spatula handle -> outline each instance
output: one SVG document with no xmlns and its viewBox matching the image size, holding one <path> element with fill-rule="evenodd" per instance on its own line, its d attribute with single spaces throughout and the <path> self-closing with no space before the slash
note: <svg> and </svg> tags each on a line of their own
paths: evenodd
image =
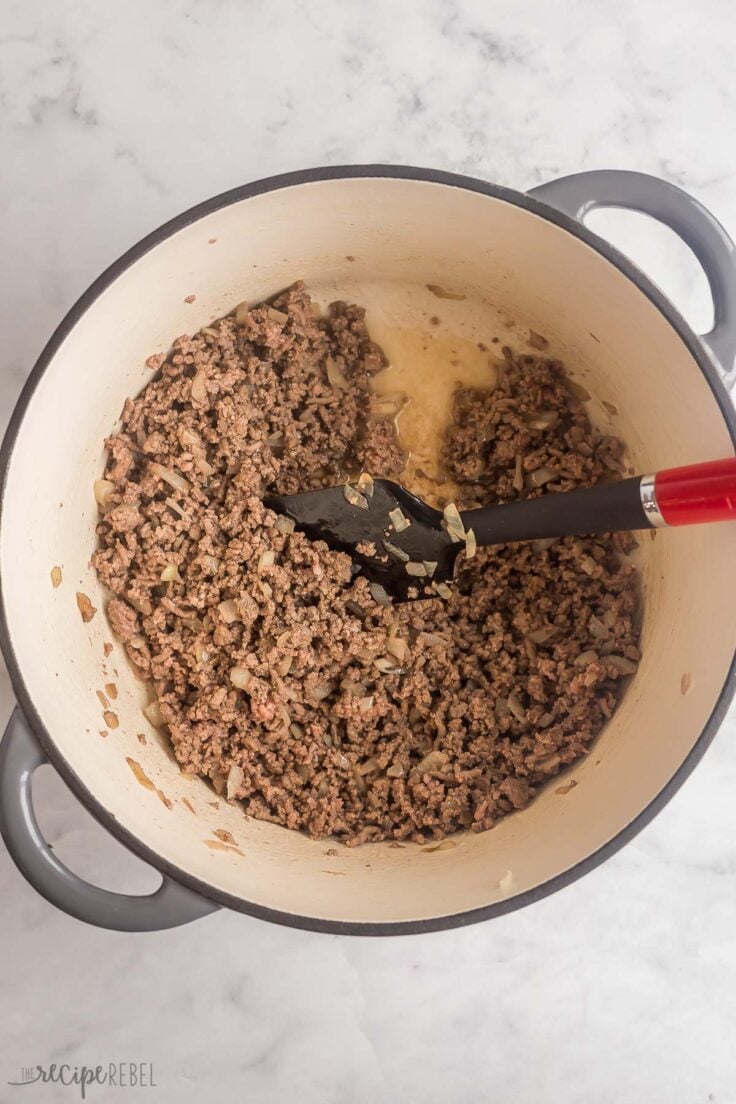
<svg viewBox="0 0 736 1104">
<path fill-rule="evenodd" d="M 463 512 L 464 525 L 474 530 L 478 544 L 487 545 L 525 540 L 703 523 L 736 519 L 736 457 L 667 470 L 654 474 L 562 493 L 547 493 L 538 498 Z"/>
</svg>

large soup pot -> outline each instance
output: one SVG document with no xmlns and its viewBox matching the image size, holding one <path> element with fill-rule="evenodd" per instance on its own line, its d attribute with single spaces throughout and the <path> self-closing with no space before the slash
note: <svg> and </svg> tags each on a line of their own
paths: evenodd
<svg viewBox="0 0 736 1104">
<path fill-rule="evenodd" d="M 734 454 L 736 423 L 721 376 L 732 374 L 736 347 L 736 271 L 732 244 L 716 220 L 684 192 L 655 178 L 624 172 L 596 172 L 565 178 L 522 194 L 461 176 L 410 168 L 371 166 L 307 171 L 239 188 L 179 216 L 134 247 L 95 282 L 66 317 L 36 364 L 13 416 L 2 452 L 2 646 L 19 703 L 0 747 L 1 826 L 10 853 L 35 889 L 70 914 L 100 926 L 136 931 L 173 926 L 223 906 L 271 920 L 321 931 L 367 934 L 418 932 L 467 924 L 521 907 L 571 882 L 615 852 L 653 817 L 694 768 L 717 730 L 734 689 L 736 587 L 724 584 L 736 561 L 736 527 L 726 525 L 682 528 L 642 542 L 643 660 L 618 710 L 589 755 L 533 802 L 486 833 L 462 835 L 451 850 L 372 844 L 327 855 L 329 844 L 244 816 L 241 807 L 217 801 L 205 782 L 182 776 L 163 736 L 140 713 L 147 691 L 131 674 L 119 643 L 107 658 L 103 646 L 113 638 L 104 615 L 105 596 L 90 567 L 97 513 L 91 485 L 104 466 L 103 444 L 127 397 L 139 392 L 151 374 L 143 362 L 182 332 L 192 332 L 246 300 L 258 301 L 302 277 L 322 304 L 341 297 L 369 305 L 369 320 L 391 356 L 394 336 L 427 328 L 436 313 L 446 331 L 476 343 L 498 333 L 500 311 L 510 340 L 528 327 L 542 334 L 590 394 L 592 419 L 626 438 L 632 465 L 641 473 Z M 41 837 L 30 798 L 33 770 L 48 758 L 83 803 L 113 835 L 163 874 L 161 889 L 146 898 L 114 894 L 84 883 L 60 863 Z M 583 214 L 597 205 L 643 210 L 673 228 L 694 250 L 710 281 L 715 307 L 714 329 L 698 338 L 646 276 L 582 224 Z M 108 682 L 117 683 L 119 728 L 106 724 L 96 692 Z M 81 619 L 75 592 L 85 593 L 99 612 L 89 623 Z M 437 300 L 426 285 L 448 286 L 465 299 Z M 53 589 L 49 571 L 60 565 L 64 581 Z M 231 833 L 237 845 L 222 843 L 217 828 Z"/>
</svg>

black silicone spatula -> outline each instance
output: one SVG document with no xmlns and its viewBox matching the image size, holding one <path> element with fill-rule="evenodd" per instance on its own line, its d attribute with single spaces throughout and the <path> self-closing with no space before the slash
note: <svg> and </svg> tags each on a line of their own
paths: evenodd
<svg viewBox="0 0 736 1104">
<path fill-rule="evenodd" d="M 475 547 L 519 541 L 643 529 L 736 519 L 736 457 L 561 493 L 547 493 L 539 497 L 460 512 L 453 505 L 439 512 L 393 481 L 362 476 L 356 483 L 286 496 L 270 495 L 265 505 L 292 518 L 300 531 L 352 556 L 356 568 L 398 600 L 440 592 L 452 576 L 459 551 L 472 555 Z"/>
</svg>

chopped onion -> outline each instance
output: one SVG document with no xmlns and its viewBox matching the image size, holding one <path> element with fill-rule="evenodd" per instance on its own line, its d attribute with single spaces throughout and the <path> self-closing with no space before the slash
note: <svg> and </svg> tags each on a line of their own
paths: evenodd
<svg viewBox="0 0 736 1104">
<path fill-rule="evenodd" d="M 574 661 L 574 665 L 579 667 L 586 666 L 591 663 L 598 660 L 598 653 L 591 649 L 592 650 L 587 650 L 579 654 Z"/>
<path fill-rule="evenodd" d="M 438 566 L 438 561 L 422 561 L 425 569 L 426 576 L 430 578 L 433 576 Z"/>
<path fill-rule="evenodd" d="M 173 582 L 171 581 L 183 582 L 177 564 L 169 563 L 161 573 L 160 578 L 162 582 Z"/>
<path fill-rule="evenodd" d="M 219 566 L 219 562 L 215 557 L 210 554 L 204 554 L 199 557 L 199 561 L 201 562 L 211 575 L 213 575 L 217 573 Z"/>
<path fill-rule="evenodd" d="M 555 634 L 556 630 L 554 627 L 547 627 L 534 630 L 526 634 L 528 640 L 532 641 L 535 644 L 543 644 Z"/>
<path fill-rule="evenodd" d="M 110 496 L 115 490 L 115 483 L 103 478 L 95 480 L 93 485 L 94 495 L 99 506 L 105 510 Z"/>
<path fill-rule="evenodd" d="M 528 473 L 526 477 L 527 486 L 533 488 L 537 488 L 554 479 L 558 478 L 558 474 L 549 467 L 544 465 Z"/>
<path fill-rule="evenodd" d="M 446 765 L 448 761 L 448 757 L 446 753 L 438 750 L 433 750 L 423 757 L 416 768 L 420 773 L 430 773 L 440 769 Z"/>
<path fill-rule="evenodd" d="M 152 461 L 149 465 L 149 470 L 167 483 L 176 490 L 185 495 L 189 493 L 190 487 L 186 479 L 176 472 L 158 463 Z"/>
<path fill-rule="evenodd" d="M 630 675 L 636 673 L 639 664 L 625 657 L 618 655 L 610 655 L 606 658 L 606 662 L 615 668 L 623 675 Z"/>
<path fill-rule="evenodd" d="M 226 783 L 226 795 L 228 800 L 231 800 L 235 795 L 238 789 L 242 786 L 244 779 L 244 772 L 242 767 L 236 764 L 232 764 L 229 770 Z"/>
<path fill-rule="evenodd" d="M 427 571 L 423 562 L 409 562 L 405 564 L 405 570 L 410 576 L 419 577 L 426 577 Z"/>
<path fill-rule="evenodd" d="M 395 673 L 401 669 L 391 660 L 386 657 L 376 657 L 373 662 L 376 668 L 382 673 L 386 674 Z"/>
<path fill-rule="evenodd" d="M 187 516 L 186 512 L 172 497 L 167 497 L 165 500 L 165 504 L 171 509 L 179 516 L 182 518 L 186 518 Z"/>
<path fill-rule="evenodd" d="M 322 683 L 315 686 L 310 695 L 314 700 L 319 701 L 326 699 L 332 693 L 333 687 L 331 683 Z"/>
<path fill-rule="evenodd" d="M 402 778 L 405 774 L 405 770 L 400 764 L 392 764 L 386 771 L 387 777 L 394 778 Z"/>
<path fill-rule="evenodd" d="M 273 566 L 275 562 L 275 551 L 270 549 L 262 552 L 259 556 L 257 567 L 259 572 L 264 568 Z"/>
<path fill-rule="evenodd" d="M 348 382 L 340 370 L 334 359 L 328 355 L 325 362 L 327 378 L 331 386 L 345 391 L 348 387 Z"/>
<path fill-rule="evenodd" d="M 459 543 L 465 540 L 465 530 L 463 522 L 455 502 L 451 502 L 444 507 L 443 514 L 443 524 L 452 541 Z"/>
<path fill-rule="evenodd" d="M 404 662 L 407 652 L 407 641 L 403 638 L 392 635 L 389 635 L 386 645 L 386 650 L 398 660 L 400 664 Z"/>
<path fill-rule="evenodd" d="M 231 624 L 239 619 L 239 614 L 237 606 L 234 600 L 229 599 L 222 602 L 218 605 L 218 609 L 221 619 L 227 624 Z"/>
<path fill-rule="evenodd" d="M 198 471 L 205 476 L 210 476 L 215 473 L 215 468 L 211 465 L 202 456 L 194 456 L 193 462 Z"/>
<path fill-rule="evenodd" d="M 358 768 L 358 773 L 362 776 L 370 773 L 378 769 L 380 765 L 377 757 L 371 756 L 362 764 Z"/>
<path fill-rule="evenodd" d="M 190 392 L 192 400 L 198 403 L 204 403 L 207 399 L 206 377 L 202 371 L 198 371 L 192 379 Z"/>
<path fill-rule="evenodd" d="M 418 635 L 418 639 L 430 647 L 440 646 L 446 643 L 445 639 L 440 634 L 425 631 L 421 631 Z"/>
<path fill-rule="evenodd" d="M 443 582 L 433 581 L 432 586 L 436 593 L 442 598 L 446 600 L 450 599 L 452 595 L 452 591 L 446 583 Z"/>
<path fill-rule="evenodd" d="M 558 542 L 561 538 L 553 537 L 551 538 L 544 538 L 535 540 L 531 542 L 535 552 L 540 553 L 548 549 Z"/>
<path fill-rule="evenodd" d="M 245 324 L 250 313 L 247 301 L 243 301 L 237 305 L 234 310 L 234 316 L 237 325 L 242 326 Z"/>
<path fill-rule="evenodd" d="M 363 472 L 359 476 L 356 487 L 358 491 L 368 498 L 372 498 L 374 491 L 374 481 L 370 474 Z"/>
<path fill-rule="evenodd" d="M 369 504 L 367 498 L 356 490 L 351 484 L 346 483 L 344 487 L 344 497 L 350 504 L 359 508 L 369 510 Z"/>
<path fill-rule="evenodd" d="M 273 307 L 268 307 L 267 314 L 270 319 L 285 324 L 288 320 L 288 314 L 285 313 Z"/>
<path fill-rule="evenodd" d="M 366 713 L 372 709 L 374 702 L 374 696 L 366 696 L 358 699 L 358 707 L 361 712 Z"/>
<path fill-rule="evenodd" d="M 598 639 L 604 638 L 608 636 L 608 630 L 605 624 L 594 615 L 591 615 L 588 625 L 589 631 L 592 636 Z"/>
<path fill-rule="evenodd" d="M 516 694 L 512 693 L 507 697 L 507 704 L 509 709 L 516 719 L 522 722 L 526 722 L 526 712 L 519 699 Z"/>
<path fill-rule="evenodd" d="M 293 519 L 284 515 L 278 515 L 275 522 L 275 528 L 284 534 L 289 534 L 293 532 L 295 528 L 295 523 Z"/>
<path fill-rule="evenodd" d="M 222 795 L 226 789 L 226 779 L 221 773 L 213 769 L 210 773 L 210 779 L 217 794 Z"/>
<path fill-rule="evenodd" d="M 473 557 L 476 553 L 477 545 L 476 537 L 473 530 L 471 529 L 466 531 L 465 539 L 466 547 L 466 556 L 468 559 Z"/>
<path fill-rule="evenodd" d="M 303 739 L 305 735 L 305 731 L 304 726 L 297 722 L 292 722 L 289 727 L 289 731 L 292 736 L 296 739 Z"/>
<path fill-rule="evenodd" d="M 292 666 L 294 657 L 292 656 L 285 656 L 276 666 L 276 671 L 279 676 L 283 678 L 288 674 Z"/>
<path fill-rule="evenodd" d="M 382 543 L 387 552 L 404 563 L 408 563 L 410 559 L 409 555 L 401 548 L 391 542 L 384 539 Z"/>
<path fill-rule="evenodd" d="M 556 411 L 550 410 L 543 410 L 533 414 L 524 415 L 524 421 L 529 428 L 535 430 L 545 430 L 553 427 L 558 422 L 558 415 Z"/>
<path fill-rule="evenodd" d="M 154 700 L 143 708 L 143 713 L 151 724 L 155 727 L 162 727 L 165 723 L 161 710 L 160 704 L 158 700 Z"/>
<path fill-rule="evenodd" d="M 391 522 L 392 526 L 397 533 L 401 532 L 410 526 L 411 522 L 403 513 L 400 507 L 397 507 L 390 511 L 388 515 Z"/>
<path fill-rule="evenodd" d="M 375 397 L 375 407 L 376 413 L 382 416 L 396 417 L 408 402 L 408 396 L 403 392 L 395 392 L 391 393 L 384 393 Z"/>
<path fill-rule="evenodd" d="M 242 667 L 235 667 L 230 670 L 230 680 L 233 686 L 244 691 L 248 690 L 253 681 L 253 676 L 251 672 Z"/>
<path fill-rule="evenodd" d="M 370 582 L 368 585 L 369 592 L 378 604 L 385 607 L 392 605 L 392 602 L 385 588 L 376 582 Z"/>
</svg>

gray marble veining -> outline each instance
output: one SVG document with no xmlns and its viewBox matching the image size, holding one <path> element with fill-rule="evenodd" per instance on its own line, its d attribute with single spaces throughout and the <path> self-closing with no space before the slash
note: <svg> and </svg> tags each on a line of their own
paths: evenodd
<svg viewBox="0 0 736 1104">
<path fill-rule="evenodd" d="M 438 166 L 521 188 L 586 167 L 635 168 L 664 176 L 694 193 L 736 234 L 733 49 L 736 14 L 724 0 L 672 0 L 666 6 L 614 0 L 372 0 L 135 0 L 123 5 L 5 0 L 0 15 L 0 334 L 0 417 L 3 423 L 36 356 L 63 314 L 95 276 L 143 233 L 207 196 L 254 178 L 307 165 L 383 161 Z M 732 714 L 702 765 L 656 821 L 619 855 L 584 880 L 530 909 L 478 927 L 422 937 L 370 941 L 306 934 L 225 913 L 162 935 L 126 936 L 90 930 L 56 912 L 28 888 L 0 849 L 0 1099 L 74 1100 L 70 1089 L 7 1088 L 23 1064 L 152 1061 L 158 1086 L 137 1096 L 182 1104 L 221 1096 L 269 1104 L 512 1101 L 522 1104 L 731 1104 L 736 1098 L 736 1059 L 731 1036 L 736 1013 L 736 722 Z M 78 870 L 116 889 L 146 890 L 156 877 L 103 833 L 47 769 L 38 777 L 37 801 L 47 837 Z M 613 237 L 660 283 L 698 328 L 707 329 L 710 306 L 702 274 L 685 248 L 640 218 L 600 213 L 595 228 Z M 91 1091 L 90 1100 L 136 1099 L 136 1090 Z M 3 716 L 11 709 L 12 695 L 3 673 L 0 689 Z"/>
</svg>

